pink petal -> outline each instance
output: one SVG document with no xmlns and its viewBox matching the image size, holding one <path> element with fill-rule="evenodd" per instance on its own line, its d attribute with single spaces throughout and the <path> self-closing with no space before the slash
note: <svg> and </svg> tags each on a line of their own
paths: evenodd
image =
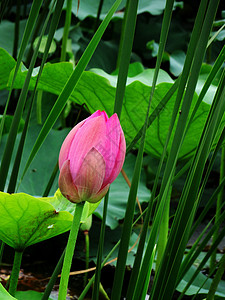
<svg viewBox="0 0 225 300">
<path fill-rule="evenodd" d="M 104 118 L 105 122 L 109 119 L 105 111 L 102 111 L 98 110 L 90 116 L 79 123 L 70 131 L 63 143 L 61 147 L 59 158 L 59 168 L 60 170 L 62 166 L 64 162 L 64 161 L 68 159 L 68 155 L 72 141 L 74 138 L 78 129 L 86 122 L 90 119 L 92 119 L 101 116 Z"/>
<path fill-rule="evenodd" d="M 59 180 L 58 185 L 59 183 L 59 188 L 64 197 L 65 197 L 72 202 L 77 203 L 81 202 L 82 201 L 79 196 L 78 193 L 78 192 L 73 182 L 72 177 L 70 171 L 70 164 L 69 160 L 68 160 L 63 163 L 63 164 L 60 171 Z"/>
<path fill-rule="evenodd" d="M 95 112 L 87 119 L 94 118 L 100 116 L 104 117 L 106 123 L 108 119 L 109 119 L 105 111 L 101 111 L 99 110 Z"/>
<path fill-rule="evenodd" d="M 73 180 L 75 181 L 76 179 L 77 173 L 80 168 L 80 167 L 83 162 L 84 158 L 89 151 L 94 147 L 95 147 L 99 144 L 101 144 L 102 140 L 106 133 L 106 126 L 104 118 L 101 116 L 98 117 L 90 119 L 84 123 L 82 127 L 77 132 L 75 137 L 72 142 L 69 153 L 68 157 L 70 161 L 70 168 Z"/>
<path fill-rule="evenodd" d="M 113 176 L 111 176 L 112 172 L 114 175 L 115 171 L 114 168 L 117 167 L 116 159 L 118 158 L 118 154 L 121 149 L 120 148 L 121 134 L 123 134 L 122 130 L 117 114 L 114 114 L 108 121 L 106 125 L 106 135 L 102 143 L 97 146 L 98 151 L 102 154 L 106 163 L 106 170 L 105 179 L 103 183 L 103 186 L 109 183 L 112 183 L 108 180 Z"/>
<path fill-rule="evenodd" d="M 107 185 L 102 189 L 95 195 L 93 196 L 89 199 L 88 198 L 88 202 L 95 203 L 101 200 L 106 194 L 108 190 L 110 185 L 109 184 Z"/>
<path fill-rule="evenodd" d="M 71 144 L 79 128 L 83 125 L 86 120 L 83 120 L 83 121 L 77 124 L 69 133 L 65 139 L 61 147 L 59 157 L 59 169 L 61 170 L 63 164 L 68 158 L 68 154 L 70 150 Z"/>
<path fill-rule="evenodd" d="M 126 151 L 126 144 L 124 134 L 122 130 L 121 129 L 121 134 L 120 138 L 119 149 L 117 156 L 115 160 L 115 164 L 113 168 L 113 170 L 109 178 L 108 179 L 108 183 L 112 183 L 116 178 L 119 174 L 121 170 L 124 163 Z"/>
<path fill-rule="evenodd" d="M 105 173 L 105 163 L 104 159 L 100 153 L 94 148 L 92 148 L 87 154 L 85 157 L 74 182 L 78 191 L 80 198 L 84 201 L 88 200 L 97 193 L 98 193 L 102 185 L 104 179 Z"/>
</svg>

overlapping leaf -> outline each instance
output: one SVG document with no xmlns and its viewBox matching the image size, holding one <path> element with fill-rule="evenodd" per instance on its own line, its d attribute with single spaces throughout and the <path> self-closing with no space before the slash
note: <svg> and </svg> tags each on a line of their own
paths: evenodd
<svg viewBox="0 0 225 300">
<path fill-rule="evenodd" d="M 20 184 L 17 191 L 20 192 L 24 192 L 36 196 L 42 196 L 43 194 L 50 176 L 58 159 L 59 151 L 63 141 L 70 130 L 66 129 L 59 131 L 53 129 L 49 134 L 43 146 L 29 168 L 28 171 L 23 180 Z M 29 127 L 28 135 L 26 141 L 22 159 L 22 165 L 25 164 L 31 150 L 38 134 L 40 130 L 41 125 L 33 125 Z M 2 153 L 7 139 L 7 135 L 3 135 L 0 151 L 0 157 L 2 157 Z M 57 179 L 51 188 L 50 195 L 54 195 L 54 193 L 58 187 Z M 21 134 L 17 134 L 16 145 L 17 147 L 18 145 Z M 13 159 L 15 157 L 13 154 Z M 12 168 L 10 165 L 10 170 Z"/>
<path fill-rule="evenodd" d="M 70 213 L 65 211 L 57 212 L 51 204 L 44 201 L 23 193 L 11 194 L 0 192 L 0 209 L 1 213 L 0 224 L 0 239 L 18 251 L 24 250 L 28 246 L 50 238 L 65 232 L 69 230 L 71 226 L 73 217 Z"/>
<path fill-rule="evenodd" d="M 16 298 L 12 297 L 2 285 L 0 282 L 0 298 L 6 300 L 16 300 Z"/>
<path fill-rule="evenodd" d="M 185 294 L 188 295 L 202 294 L 207 295 L 209 291 L 212 281 L 211 277 L 207 279 L 207 278 L 204 274 L 200 273 L 199 273 L 196 278 L 192 284 L 188 289 Z M 177 288 L 178 292 L 182 292 L 186 285 L 189 281 L 196 270 L 196 269 L 193 265 L 181 281 Z M 219 284 L 217 290 L 215 294 L 216 296 L 220 296 L 223 300 L 225 297 L 225 282 L 223 279 Z"/>
<path fill-rule="evenodd" d="M 140 65 L 137 64 L 127 79 L 127 83 L 122 112 L 121 119 L 122 126 L 125 133 L 127 145 L 129 144 L 143 125 L 143 117 L 146 110 L 151 87 L 154 70 L 150 69 L 140 70 Z M 99 69 L 92 69 L 94 70 L 84 72 L 76 88 L 71 95 L 71 100 L 79 104 L 86 104 L 91 113 L 98 109 L 105 110 L 110 116 L 113 112 L 113 105 L 115 96 L 117 75 L 110 75 Z M 159 116 L 152 124 L 147 132 L 145 151 L 159 158 L 162 152 L 168 129 L 174 105 L 176 93 L 171 98 L 167 105 L 160 110 Z M 57 63 L 55 64 L 46 64 L 37 89 L 57 94 L 59 94 L 73 70 L 72 63 Z M 185 158 L 191 155 L 198 144 L 201 133 L 210 108 L 209 104 L 202 102 L 190 127 L 182 146 L 179 158 Z M 158 105 L 173 83 L 173 81 L 166 72 L 160 70 L 156 88 L 153 99 L 150 114 L 157 105 Z M 26 70 L 20 70 L 15 83 L 15 88 L 21 88 L 26 76 Z M 213 85 L 204 100 L 211 104 L 210 98 L 215 91 L 215 86 Z M 36 69 L 30 83 L 30 89 L 34 88 L 37 70 Z M 192 104 L 192 108 L 199 97 L 195 94 Z M 13 69 L 10 65 L 6 73 L 10 74 L 10 68 Z M 10 77 L 8 85 L 10 85 L 12 75 L 12 71 Z M 168 151 L 171 145 L 169 143 Z"/>
<path fill-rule="evenodd" d="M 100 1 L 91 2 L 87 0 L 84 0 L 79 3 L 75 1 L 73 3 L 73 12 L 78 18 L 82 20 L 86 18 L 87 17 L 96 17 L 97 15 L 98 8 L 99 4 Z M 138 14 L 140 14 L 146 12 L 147 12 L 153 15 L 158 15 L 162 14 L 164 9 L 165 9 L 166 0 L 154 0 L 150 1 L 146 0 L 141 0 L 139 1 Z M 114 2 L 113 0 L 103 1 L 102 13 L 101 15 L 102 19 L 107 12 Z M 123 12 L 126 2 L 127 1 L 123 0 L 119 8 L 120 10 L 113 16 L 116 17 L 122 18 L 123 16 Z M 79 4 L 79 8 L 78 10 L 78 6 Z"/>
<path fill-rule="evenodd" d="M 53 197 L 39 198 L 49 203 L 54 207 L 56 211 L 66 211 L 72 214 L 73 216 L 75 209 L 75 204 L 67 200 L 61 193 L 59 189 L 58 189 Z M 81 221 L 81 222 L 85 222 L 88 217 L 95 211 L 98 206 L 99 206 L 100 202 L 94 203 L 85 202 L 82 214 Z"/>
</svg>

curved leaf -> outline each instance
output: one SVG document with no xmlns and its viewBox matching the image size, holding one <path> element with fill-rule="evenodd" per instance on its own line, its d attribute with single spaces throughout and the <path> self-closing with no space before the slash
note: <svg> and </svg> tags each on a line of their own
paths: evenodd
<svg viewBox="0 0 225 300">
<path fill-rule="evenodd" d="M 0 299 L 9 300 L 16 300 L 16 298 L 15 298 L 9 294 L 5 288 L 3 287 L 1 283 L 0 284 Z"/>
<path fill-rule="evenodd" d="M 65 198 L 61 193 L 59 189 L 58 189 L 53 197 L 39 198 L 53 205 L 56 211 L 58 212 L 62 211 L 66 211 L 74 215 L 75 208 L 76 204 L 72 203 Z M 98 206 L 99 206 L 100 202 L 94 203 L 90 203 L 86 201 L 84 205 L 83 211 L 81 219 L 81 223 L 84 223 L 89 216 L 95 211 Z"/>
<path fill-rule="evenodd" d="M 65 232 L 69 230 L 71 226 L 73 217 L 70 213 L 65 211 L 57 212 L 51 204 L 44 201 L 23 193 L 11 194 L 0 192 L 0 239 L 18 251 L 22 251 L 28 246 L 47 239 Z"/>
<path fill-rule="evenodd" d="M 146 110 L 154 72 L 154 69 L 146 69 L 140 70 L 140 66 L 137 65 L 137 71 L 132 70 L 128 75 L 121 118 L 121 122 L 125 135 L 127 145 L 131 142 L 137 133 L 143 126 L 143 117 Z M 92 113 L 98 109 L 107 111 L 108 115 L 113 114 L 113 105 L 115 97 L 117 76 L 108 74 L 98 68 L 93 70 L 84 72 L 76 88 L 71 95 L 71 100 L 81 105 L 85 103 L 90 111 Z M 145 147 L 145 152 L 157 157 L 161 156 L 166 138 L 175 102 L 176 94 L 175 92 L 167 104 L 159 112 L 159 116 L 153 122 L 147 131 Z M 73 70 L 72 63 L 57 63 L 55 64 L 46 64 L 39 82 L 38 89 L 56 94 L 60 94 L 61 91 Z M 201 103 L 184 141 L 179 156 L 180 159 L 186 158 L 192 155 L 198 144 L 204 124 L 211 106 L 211 100 L 207 97 L 211 97 L 211 93 L 205 95 L 204 101 L 208 101 Z M 158 106 L 165 95 L 171 87 L 173 81 L 165 71 L 160 70 L 156 88 L 152 101 L 150 113 Z M 18 75 L 15 84 L 16 89 L 21 87 L 26 75 L 26 71 L 21 71 Z M 30 89 L 33 89 L 37 75 L 35 73 L 30 84 Z M 197 101 L 198 97 L 195 93 L 192 103 L 192 109 Z M 171 142 L 168 146 L 168 151 L 170 150 Z M 213 85 L 210 89 L 214 89 Z"/>
<path fill-rule="evenodd" d="M 79 10 L 78 7 L 78 1 L 74 1 L 72 9 L 73 9 L 73 14 L 75 15 L 81 20 L 85 19 L 87 17 L 94 17 L 94 19 L 97 15 L 98 8 L 100 0 L 92 2 L 91 2 L 87 0 L 82 0 L 79 4 Z M 158 15 L 162 14 L 164 9 L 165 9 L 166 0 L 141 0 L 139 1 L 138 12 L 136 13 L 140 14 L 146 12 L 150 13 L 152 15 Z M 101 17 L 101 19 L 105 16 L 107 12 L 110 8 L 114 2 L 113 0 L 109 0 L 103 2 Z M 123 10 L 127 1 L 123 0 L 120 6 L 119 7 L 119 11 L 114 14 L 114 17 L 121 18 L 123 17 Z M 176 2 L 175 5 L 176 7 Z"/>
<path fill-rule="evenodd" d="M 195 295 L 196 293 L 200 294 L 204 294 L 207 295 L 209 291 L 212 282 L 212 278 L 207 278 L 204 274 L 200 273 L 199 273 L 196 278 L 192 284 L 188 289 L 185 294 L 188 295 Z M 183 278 L 177 288 L 178 292 L 182 292 L 186 285 L 189 281 L 194 273 L 195 273 L 196 269 L 193 265 Z M 221 296 L 224 300 L 225 296 L 225 281 L 223 280 L 222 279 L 218 286 L 217 290 L 215 294 L 217 296 Z"/>
</svg>

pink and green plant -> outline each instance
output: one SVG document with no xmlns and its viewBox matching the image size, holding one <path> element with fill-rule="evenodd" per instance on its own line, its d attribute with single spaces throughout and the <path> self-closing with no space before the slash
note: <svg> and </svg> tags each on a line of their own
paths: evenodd
<svg viewBox="0 0 225 300">
<path fill-rule="evenodd" d="M 77 203 L 84 201 L 93 202 L 98 202 L 104 197 L 108 190 L 110 185 L 115 179 L 121 171 L 124 162 L 126 150 L 126 145 L 124 135 L 118 118 L 116 114 L 109 118 L 104 111 L 96 111 L 95 113 L 75 126 L 67 136 L 60 150 L 59 161 L 60 174 L 59 179 L 59 187 L 63 195 L 72 202 Z"/>
<path fill-rule="evenodd" d="M 111 300 L 121 299 L 123 292 L 128 300 L 144 299 L 171 300 L 176 290 L 180 292 L 179 299 L 185 294 L 190 295 L 206 294 L 207 300 L 216 296 L 225 298 L 223 274 L 225 254 L 217 264 L 216 248 L 225 235 L 225 228 L 220 228 L 225 218 L 222 189 L 225 183 L 224 172 L 225 104 L 225 73 L 224 69 L 225 47 L 221 46 L 219 51 L 212 51 L 216 40 L 222 41 L 224 37 L 224 14 L 220 0 L 202 0 L 197 3 L 196 17 L 191 15 L 193 30 L 179 40 L 176 30 L 174 39 L 173 12 L 184 9 L 181 1 L 149 1 L 127 0 L 125 5 L 122 0 L 108 1 L 77 1 L 77 6 L 70 0 L 47 1 L 33 0 L 30 8 L 24 0 L 23 17 L 21 13 L 21 0 L 12 8 L 14 1 L 2 1 L 0 19 L 12 9 L 10 20 L 16 15 L 15 25 L 7 21 L 0 24 L 1 35 L 8 33 L 4 28 L 13 28 L 14 38 L 11 57 L 7 49 L 0 48 L 0 89 L 5 91 L 1 94 L 0 155 L 1 159 L 0 172 L 0 262 L 5 242 L 16 250 L 8 292 L 0 284 L 0 297 L 10 299 L 26 297 L 16 292 L 18 278 L 23 251 L 29 246 L 70 230 L 67 246 L 62 255 L 43 295 L 26 296 L 31 300 L 35 297 L 47 300 L 57 277 L 61 273 L 58 300 L 66 300 L 70 269 L 80 224 L 97 210 L 102 219 L 98 243 L 96 271 L 78 298 L 82 300 L 93 283 L 92 300 L 98 300 L 102 269 L 114 251 L 119 248 L 111 294 Z M 107 56 L 105 69 L 90 69 L 92 56 L 100 49 L 101 57 L 109 44 L 114 48 L 102 35 L 111 31 L 119 41 L 117 54 Z M 148 185 L 153 189 L 145 194 L 146 208 L 134 221 L 136 199 L 138 194 L 143 163 L 148 177 Z M 113 249 L 104 256 L 105 229 L 109 218 L 114 219 L 113 227 L 121 223 L 122 233 Z M 130 279 L 126 288 L 124 278 L 132 233 L 136 233 L 132 228 L 143 218 L 138 246 L 134 251 Z M 211 198 L 205 200 L 206 183 L 222 148 L 220 179 Z M 189 240 L 198 225 L 212 207 L 219 194 L 217 212 L 190 249 L 186 249 Z M 133 156 L 130 178 L 131 186 L 124 188 L 118 183 L 126 152 L 131 152 Z M 177 181 L 182 178 L 183 185 L 173 215 L 170 210 Z M 137 42 L 142 63 L 130 64 L 132 48 L 136 55 Z M 138 15 L 145 11 L 144 20 L 149 12 L 156 23 L 139 23 Z M 196 260 L 214 235 L 211 247 L 196 268 Z M 210 275 L 216 274 L 213 279 L 200 273 L 211 257 Z M 169 51 L 177 42 L 182 44 L 186 50 Z M 146 63 L 150 56 L 155 69 L 148 69 Z M 154 40 L 142 42 L 149 33 L 153 33 Z M 83 44 L 87 37 L 91 40 L 83 52 Z M 152 16 L 162 14 L 162 24 L 158 21 Z M 20 47 L 18 41 L 24 24 L 24 32 Z M 61 148 L 58 167 L 58 154 L 62 139 L 67 136 Z M 90 18 L 95 20 L 93 28 L 89 28 Z M 54 38 L 53 57 L 50 48 Z M 203 212 L 199 210 L 200 203 L 204 203 Z M 149 290 L 149 284 L 151 277 L 155 277 Z M 32 114 L 36 108 L 37 122 Z M 87 17 L 89 24 L 82 29 Z M 65 18 L 60 18 L 65 7 Z M 29 8 L 28 20 L 24 19 Z M 108 71 L 108 67 L 113 65 L 113 70 Z M 124 163 L 129 162 L 129 153 Z M 222 20 L 216 21 L 220 13 Z M 1 46 L 5 39 L 0 39 Z M 59 181 L 57 174 L 60 168 Z M 106 31 L 110 23 L 110 30 Z"/>
</svg>

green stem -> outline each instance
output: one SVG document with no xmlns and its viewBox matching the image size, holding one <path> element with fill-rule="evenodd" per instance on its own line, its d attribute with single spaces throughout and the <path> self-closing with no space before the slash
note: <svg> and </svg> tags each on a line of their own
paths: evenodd
<svg viewBox="0 0 225 300">
<path fill-rule="evenodd" d="M 157 246 L 157 253 L 156 268 L 156 272 L 157 272 L 166 247 L 168 235 L 169 223 L 169 218 L 170 204 L 170 200 L 172 189 L 172 187 L 170 187 L 170 189 L 167 198 L 168 196 L 166 203 L 165 202 L 165 207 L 161 222 L 159 230 L 159 236 Z"/>
<path fill-rule="evenodd" d="M 120 66 L 121 59 L 121 55 L 123 44 L 123 42 L 125 34 L 125 25 L 127 21 L 127 14 L 129 3 L 130 0 L 127 0 L 125 8 L 124 17 L 123 17 L 121 33 L 119 45 L 117 60 L 116 67 L 117 70 Z"/>
<path fill-rule="evenodd" d="M 86 257 L 85 255 L 86 269 L 90 268 L 89 267 L 89 232 L 87 229 L 84 233 L 85 237 L 85 245 Z M 84 288 L 87 284 L 88 278 L 88 274 L 86 271 L 84 278 Z"/>
<path fill-rule="evenodd" d="M 135 30 L 137 13 L 138 4 L 139 0 L 127 0 L 126 9 L 127 11 L 125 15 L 126 15 L 123 35 L 121 43 L 122 43 L 121 48 L 120 56 L 119 60 L 123 63 L 120 63 L 119 68 L 118 78 L 116 90 L 116 94 L 114 108 L 114 113 L 115 111 L 120 119 L 122 108 L 123 99 L 126 85 L 127 77 L 132 49 Z"/>
<path fill-rule="evenodd" d="M 88 291 L 92 285 L 94 281 L 96 276 L 94 275 L 96 274 L 94 274 L 82 292 L 78 299 L 79 300 L 83 300 Z M 101 265 L 101 268 L 103 268 L 105 264 L 111 256 L 112 254 L 120 244 L 120 241 L 118 241 L 116 245 L 113 248 L 108 254 L 104 260 L 103 261 Z"/>
<path fill-rule="evenodd" d="M 60 283 L 59 290 L 58 300 L 64 300 L 66 299 L 69 276 L 73 256 L 77 237 L 79 229 L 83 208 L 83 204 L 80 203 L 76 205 L 73 221 L 68 241 L 62 270 Z"/>
<path fill-rule="evenodd" d="M 98 8 L 96 20 L 94 30 L 96 32 L 100 22 L 99 23 L 100 17 L 100 13 L 101 15 L 102 8 L 104 1 L 105 0 L 100 0 Z"/>
<path fill-rule="evenodd" d="M 39 33 L 40 32 L 43 25 L 43 19 L 44 21 L 47 17 L 51 0 L 46 0 L 43 5 L 42 8 L 41 13 L 40 11 L 39 16 L 34 28 L 33 35 L 32 33 L 29 49 L 26 58 L 25 65 L 28 66 L 29 66 L 30 63 L 32 58 L 33 50 L 33 44 L 36 38 L 38 37 Z"/>
<path fill-rule="evenodd" d="M 61 54 L 60 61 L 66 61 L 66 54 L 67 44 L 69 33 L 70 26 L 71 22 L 72 6 L 72 0 L 67 0 L 66 17 L 64 28 L 62 44 Z"/>
<path fill-rule="evenodd" d="M 64 27 L 62 43 L 61 54 L 60 61 L 66 61 L 67 46 L 68 42 L 69 31 L 71 23 L 72 7 L 72 0 L 67 0 L 66 14 L 66 18 Z M 66 123 L 64 115 L 65 109 L 65 107 L 64 107 L 61 113 L 60 118 L 62 128 L 64 128 L 66 127 Z"/>
<path fill-rule="evenodd" d="M 16 291 L 18 282 L 19 274 L 22 258 L 23 252 L 15 250 L 15 253 L 13 266 L 10 278 L 9 293 L 13 296 L 15 296 Z"/>
<path fill-rule="evenodd" d="M 104 200 L 103 217 L 101 227 L 100 237 L 99 241 L 98 252 L 96 270 L 95 275 L 95 279 L 92 297 L 92 300 L 98 300 L 99 298 L 99 292 L 101 273 L 101 266 L 103 250 L 105 233 L 106 221 L 107 212 L 109 196 L 109 190 L 106 195 Z"/>
<path fill-rule="evenodd" d="M 78 299 L 79 300 L 83 300 L 88 291 L 92 285 L 95 279 L 95 273 L 89 281 L 87 285 L 82 292 Z M 101 269 L 102 269 L 113 253 L 117 248 L 120 244 L 120 239 L 117 243 L 107 255 L 103 261 L 101 265 Z M 142 214 L 138 216 L 132 225 L 133 228 L 135 225 L 141 218 L 146 213 L 147 209 L 145 209 Z"/>
<path fill-rule="evenodd" d="M 14 36 L 13 53 L 13 58 L 16 59 L 17 59 L 17 52 L 19 37 L 19 31 L 20 21 L 21 5 L 21 0 L 17 0 L 16 13 L 16 20 L 15 25 Z"/>
<path fill-rule="evenodd" d="M 218 195 L 216 208 L 215 223 L 217 222 L 221 214 L 221 210 L 223 199 L 223 188 Z M 220 175 L 220 183 L 219 181 L 220 185 L 225 175 L 225 148 L 223 145 L 221 155 Z M 216 261 L 216 250 L 215 250 L 211 257 L 210 264 L 210 269 L 211 271 L 214 266 Z M 214 243 L 218 236 L 219 232 L 219 226 L 218 226 L 214 233 L 212 241 L 212 245 Z"/>
</svg>

